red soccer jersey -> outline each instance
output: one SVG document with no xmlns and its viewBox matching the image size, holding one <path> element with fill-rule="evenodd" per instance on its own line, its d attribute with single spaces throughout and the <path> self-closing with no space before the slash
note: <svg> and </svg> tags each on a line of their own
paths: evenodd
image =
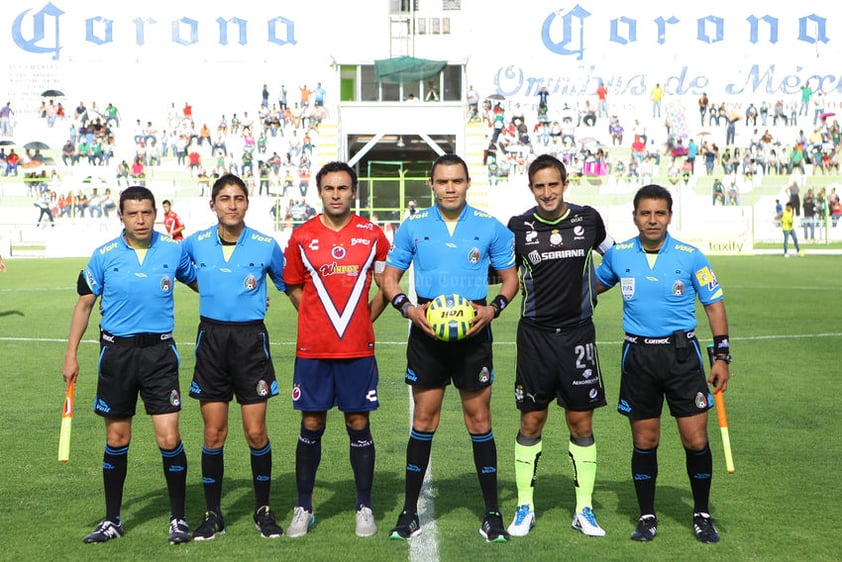
<svg viewBox="0 0 842 562">
<path fill-rule="evenodd" d="M 352 220 L 338 232 L 324 226 L 320 216 L 313 218 L 294 231 L 285 252 L 284 282 L 288 285 L 303 285 L 298 314 L 298 329 L 296 357 L 303 358 L 332 359 L 365 357 L 374 355 L 375 338 L 369 308 L 369 293 L 375 262 L 385 262 L 390 245 L 382 230 L 366 219 L 353 215 Z"/>
<path fill-rule="evenodd" d="M 173 211 L 170 212 L 164 215 L 164 225 L 168 234 L 175 240 L 182 241 L 184 238 L 182 229 L 177 232 L 173 232 L 179 228 L 183 229 L 184 225 L 178 215 Z"/>
</svg>

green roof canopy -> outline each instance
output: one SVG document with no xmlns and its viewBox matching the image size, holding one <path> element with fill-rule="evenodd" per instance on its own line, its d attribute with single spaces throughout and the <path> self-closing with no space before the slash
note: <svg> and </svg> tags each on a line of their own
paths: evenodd
<svg viewBox="0 0 842 562">
<path fill-rule="evenodd" d="M 434 76 L 440 73 L 446 65 L 446 61 L 436 61 L 411 57 L 397 57 L 389 59 L 375 60 L 375 66 L 376 78 L 379 82 L 389 84 L 396 84 L 407 83 L 426 79 Z"/>
</svg>

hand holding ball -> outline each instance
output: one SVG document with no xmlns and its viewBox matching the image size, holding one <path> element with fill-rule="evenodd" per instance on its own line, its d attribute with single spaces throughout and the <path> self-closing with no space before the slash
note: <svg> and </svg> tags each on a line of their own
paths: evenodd
<svg viewBox="0 0 842 562">
<path fill-rule="evenodd" d="M 439 295 L 432 300 L 426 312 L 426 316 L 438 340 L 447 342 L 461 340 L 471 327 L 471 322 L 475 315 L 475 311 L 470 301 L 457 294 Z"/>
</svg>

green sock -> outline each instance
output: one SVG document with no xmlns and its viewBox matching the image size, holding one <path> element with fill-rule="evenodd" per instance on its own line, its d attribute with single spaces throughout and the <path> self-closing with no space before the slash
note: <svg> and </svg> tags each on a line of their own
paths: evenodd
<svg viewBox="0 0 842 562">
<path fill-rule="evenodd" d="M 580 514 L 585 507 L 592 507 L 592 495 L 595 483 L 596 472 L 597 466 L 596 462 L 597 454 L 595 443 L 587 446 L 582 446 L 569 442 L 569 454 L 573 466 L 576 501 L 576 512 Z"/>
<path fill-rule="evenodd" d="M 534 510 L 533 495 L 538 465 L 542 450 L 542 443 L 540 440 L 533 445 L 526 446 L 516 442 L 515 447 L 515 475 L 518 494 L 518 506 L 527 504 Z"/>
</svg>

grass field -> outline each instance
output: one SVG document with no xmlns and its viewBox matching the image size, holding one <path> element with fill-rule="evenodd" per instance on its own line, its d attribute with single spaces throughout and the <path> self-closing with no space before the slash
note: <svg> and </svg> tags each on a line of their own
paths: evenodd
<svg viewBox="0 0 842 562">
<path fill-rule="evenodd" d="M 456 393 L 448 392 L 441 426 L 434 440 L 432 467 L 438 555 L 441 560 L 839 560 L 840 466 L 842 455 L 838 366 L 842 342 L 839 296 L 842 258 L 824 255 L 784 260 L 779 256 L 712 259 L 726 296 L 734 360 L 727 402 L 736 473 L 726 474 L 715 414 L 709 421 L 714 458 L 712 510 L 723 538 L 719 545 L 697 544 L 690 528 L 691 498 L 675 424 L 667 418 L 661 447 L 657 505 L 661 522 L 657 539 L 649 544 L 634 543 L 628 539 L 638 512 L 629 473 L 630 437 L 627 422 L 610 406 L 595 413 L 595 432 L 600 455 L 594 510 L 608 534 L 604 539 L 590 539 L 569 529 L 574 497 L 562 412 L 554 407 L 547 425 L 536 494 L 537 526 L 530 536 L 503 544 L 486 544 L 478 534 L 482 505 Z M 66 465 L 55 460 L 63 392 L 60 369 L 75 292 L 75 279 L 85 260 L 10 260 L 0 279 L 0 346 L 4 391 L 0 397 L 5 422 L 0 431 L 0 527 L 2 560 L 163 559 L 254 560 L 270 557 L 309 560 L 408 560 L 408 544 L 386 539 L 402 505 L 404 453 L 408 429 L 408 395 L 403 379 L 405 322 L 391 309 L 378 321 L 381 408 L 372 417 L 378 456 L 374 495 L 379 534 L 367 540 L 353 536 L 353 481 L 348 463 L 347 440 L 338 411 L 330 414 L 314 501 L 319 524 L 302 539 L 261 540 L 251 522 L 253 504 L 247 448 L 242 437 L 238 411 L 232 409 L 223 502 L 228 534 L 212 542 L 170 546 L 166 540 L 168 506 L 159 455 L 147 416 L 138 416 L 130 454 L 123 513 L 126 538 L 103 545 L 83 545 L 81 539 L 101 517 L 104 509 L 100 468 L 104 438 L 103 422 L 92 411 L 97 355 L 96 311 L 80 351 L 81 375 L 77 386 L 71 459 Z M 267 320 L 282 394 L 270 403 L 269 421 L 274 453 L 273 509 L 287 526 L 295 499 L 294 452 L 299 422 L 289 400 L 295 321 L 294 312 L 285 296 L 274 293 Z M 495 322 L 496 381 L 493 408 L 499 458 L 501 506 L 507 525 L 516 506 L 512 448 L 519 421 L 512 394 L 516 316 L 514 306 Z M 619 291 L 611 291 L 602 297 L 596 316 L 601 361 L 610 402 L 616 401 L 621 333 Z M 186 398 L 181 427 L 190 464 L 188 475 L 188 518 L 195 526 L 204 508 L 200 473 L 201 421 L 196 402 Z M 177 290 L 177 337 L 182 357 L 182 389 L 187 390 L 192 372 L 198 297 L 181 285 Z M 704 319 L 699 335 L 711 339 Z"/>
</svg>

